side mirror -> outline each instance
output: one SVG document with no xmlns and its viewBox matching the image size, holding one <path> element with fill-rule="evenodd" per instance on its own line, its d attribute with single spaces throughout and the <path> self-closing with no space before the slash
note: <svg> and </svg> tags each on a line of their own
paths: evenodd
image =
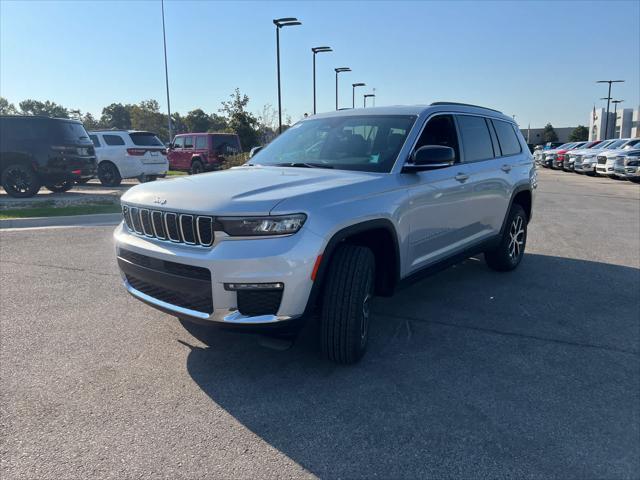
<svg viewBox="0 0 640 480">
<path fill-rule="evenodd" d="M 264 146 L 258 146 L 254 147 L 250 150 L 249 157 L 250 158 L 254 157 L 263 147 Z"/>
<path fill-rule="evenodd" d="M 171 142 L 170 142 L 167 147 L 168 150 L 173 150 L 175 148 L 173 143 Z"/>
<path fill-rule="evenodd" d="M 409 162 L 404 164 L 403 172 L 415 172 L 448 167 L 454 164 L 455 160 L 455 151 L 450 147 L 435 145 L 427 145 L 421 147 L 414 152 L 411 157 Z"/>
</svg>

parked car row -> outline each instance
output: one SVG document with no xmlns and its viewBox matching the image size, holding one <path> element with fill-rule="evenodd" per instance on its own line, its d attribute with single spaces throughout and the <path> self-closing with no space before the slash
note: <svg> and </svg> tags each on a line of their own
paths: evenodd
<svg viewBox="0 0 640 480">
<path fill-rule="evenodd" d="M 534 156 L 536 164 L 543 167 L 586 174 L 592 176 L 603 175 L 611 178 L 626 179 L 636 182 L 640 182 L 640 138 L 627 138 L 598 141 L 566 143 L 554 149 L 543 150 L 539 149 L 534 152 Z"/>
<path fill-rule="evenodd" d="M 192 174 L 221 169 L 227 158 L 242 151 L 238 135 L 227 133 L 193 133 L 176 135 L 167 148 L 154 132 L 131 130 L 99 130 L 87 132 L 81 122 L 74 120 L 36 116 L 0 115 L 0 174 L 2 187 L 12 197 L 24 198 L 36 195 L 42 186 L 53 192 L 65 192 L 77 184 L 82 184 L 97 176 L 103 186 L 116 187 L 125 179 L 136 178 L 142 183 L 166 176 L 168 170 L 186 171 Z"/>
</svg>

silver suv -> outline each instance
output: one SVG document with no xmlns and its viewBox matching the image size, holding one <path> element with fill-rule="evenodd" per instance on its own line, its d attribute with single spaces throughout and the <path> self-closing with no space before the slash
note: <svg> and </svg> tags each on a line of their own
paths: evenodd
<svg viewBox="0 0 640 480">
<path fill-rule="evenodd" d="M 122 196 L 124 222 L 114 231 L 118 262 L 127 291 L 143 302 L 181 319 L 251 328 L 262 327 L 288 327 L 319 311 L 321 346 L 326 357 L 339 363 L 354 363 L 364 354 L 369 333 L 370 299 L 375 295 L 391 295 L 399 284 L 481 252 L 492 269 L 503 271 L 515 269 L 523 258 L 536 183 L 536 170 L 526 143 L 512 119 L 495 110 L 463 104 L 440 102 L 426 106 L 355 109 L 313 116 L 294 125 L 259 152 L 243 166 L 217 172 L 135 186 Z"/>
</svg>

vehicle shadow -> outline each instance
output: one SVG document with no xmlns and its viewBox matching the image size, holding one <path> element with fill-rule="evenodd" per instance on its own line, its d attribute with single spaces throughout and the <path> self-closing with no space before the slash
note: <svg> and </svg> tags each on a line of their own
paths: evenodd
<svg viewBox="0 0 640 480">
<path fill-rule="evenodd" d="M 492 272 L 476 257 L 398 292 L 393 298 L 375 299 L 369 352 L 357 366 L 336 366 L 321 359 L 317 342 L 317 323 L 309 322 L 292 348 L 284 352 L 258 347 L 255 337 L 187 323 L 183 324 L 205 347 L 191 345 L 186 366 L 191 377 L 211 399 L 261 439 L 318 477 L 367 477 L 394 478 L 440 477 L 473 478 L 483 477 L 606 478 L 631 477 L 640 470 L 639 425 L 639 357 L 640 269 L 528 253 L 517 271 L 505 274 Z"/>
</svg>

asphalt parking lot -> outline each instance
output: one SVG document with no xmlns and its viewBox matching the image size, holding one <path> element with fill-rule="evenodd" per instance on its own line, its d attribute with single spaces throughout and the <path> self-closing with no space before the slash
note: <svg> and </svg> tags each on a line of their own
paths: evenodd
<svg viewBox="0 0 640 480">
<path fill-rule="evenodd" d="M 278 351 L 262 347 L 254 336 L 183 324 L 128 297 L 121 288 L 113 253 L 111 227 L 44 229 L 0 232 L 1 418 L 0 422 L 1 478 L 259 478 L 292 477 L 356 478 L 497 478 L 618 479 L 640 477 L 640 185 L 542 170 L 525 259 L 517 271 L 505 274 L 491 272 L 479 256 L 374 303 L 370 349 L 360 365 L 344 368 L 321 361 L 311 323 L 291 350 Z"/>
</svg>

